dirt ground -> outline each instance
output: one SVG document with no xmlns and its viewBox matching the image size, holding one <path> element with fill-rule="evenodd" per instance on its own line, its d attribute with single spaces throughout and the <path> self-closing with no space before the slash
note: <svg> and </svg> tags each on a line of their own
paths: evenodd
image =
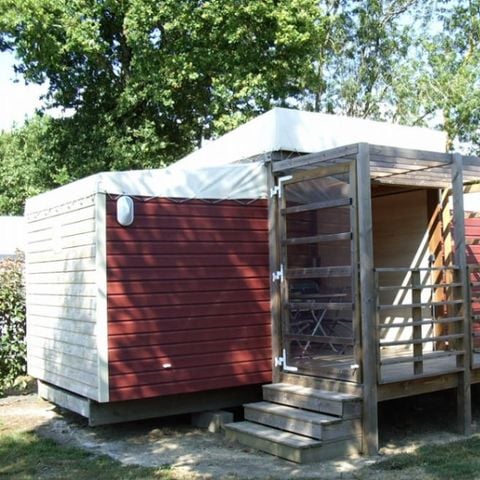
<svg viewBox="0 0 480 480">
<path fill-rule="evenodd" d="M 63 444 L 74 445 L 108 455 L 123 463 L 168 468 L 179 478 L 203 478 L 226 479 L 269 478 L 273 479 L 300 478 L 344 479 L 357 478 L 355 472 L 391 454 L 412 451 L 419 446 L 434 442 L 444 442 L 462 438 L 454 433 L 454 399 L 452 393 L 391 402 L 381 407 L 379 417 L 381 428 L 381 454 L 373 459 L 364 457 L 300 466 L 226 441 L 222 433 L 215 434 L 192 427 L 187 416 L 128 423 L 111 426 L 90 428 L 84 419 L 74 414 L 56 408 L 51 404 L 40 399 L 34 394 L 22 396 L 12 396 L 0 399 L 0 431 L 35 431 L 41 436 L 52 438 Z M 475 431 L 480 412 L 474 410 Z"/>
</svg>

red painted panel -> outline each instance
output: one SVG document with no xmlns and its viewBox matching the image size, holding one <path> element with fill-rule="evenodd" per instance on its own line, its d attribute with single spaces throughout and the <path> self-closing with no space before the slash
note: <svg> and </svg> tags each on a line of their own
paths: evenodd
<svg viewBox="0 0 480 480">
<path fill-rule="evenodd" d="M 465 231 L 467 244 L 466 246 L 467 264 L 477 265 L 480 264 L 480 217 L 471 217 L 465 219 Z M 474 298 L 472 302 L 472 311 L 473 315 L 480 315 L 480 304 L 477 299 Z M 473 326 L 473 331 L 476 335 L 480 335 L 480 323 L 474 321 Z M 476 282 L 480 281 L 480 271 L 472 272 L 471 280 Z M 475 336 L 473 339 L 473 344 L 474 348 L 480 348 L 480 336 Z M 472 289 L 472 293 L 475 297 L 476 289 Z"/>
<path fill-rule="evenodd" d="M 199 252 L 198 242 L 192 241 L 162 242 L 143 242 L 140 250 L 137 242 L 132 241 L 128 242 L 116 242 L 110 244 L 109 255 L 136 255 L 141 251 L 142 256 L 149 255 L 163 255 L 167 254 L 180 255 L 195 255 Z M 268 245 L 259 242 L 255 243 L 251 243 L 223 242 L 219 241 L 215 242 L 209 242 L 203 241 L 201 250 L 203 255 L 218 254 L 255 254 L 268 255 Z"/>
<path fill-rule="evenodd" d="M 127 281 L 109 281 L 109 296 L 118 295 L 123 295 L 146 294 L 151 295 L 157 293 L 188 292 L 201 292 L 218 291 L 222 290 L 227 291 L 233 290 L 235 291 L 247 289 L 260 289 L 264 288 L 268 278 L 264 277 L 243 277 L 245 278 L 221 279 L 207 279 L 201 278 L 178 280 L 161 280 L 155 279 L 151 280 Z"/>
<path fill-rule="evenodd" d="M 140 201 L 135 199 L 135 222 L 129 227 L 120 227 L 115 220 L 115 201 L 107 200 L 107 280 L 109 329 L 110 395 L 111 401 L 140 398 L 238 386 L 271 381 L 271 350 L 267 204 L 264 200 L 246 204 L 230 201 L 212 203 L 196 200 L 178 202 L 167 199 Z"/>
<path fill-rule="evenodd" d="M 109 318 L 109 322 L 122 321 L 129 320 L 167 318 L 185 318 L 212 315 L 222 316 L 223 315 L 248 314 L 262 312 L 269 315 L 271 302 L 267 301 L 253 303 L 254 302 L 250 302 L 219 304 L 172 306 L 165 305 L 165 306 L 125 308 L 118 309 L 112 308 L 108 308 Z"/>
<path fill-rule="evenodd" d="M 256 360 L 270 360 L 271 352 L 269 348 L 255 350 L 253 349 L 228 352 L 210 353 L 202 355 L 168 356 L 144 359 L 136 362 L 110 362 L 109 366 L 111 375 L 121 375 L 131 373 L 143 373 L 153 371 L 158 371 L 159 363 L 163 364 L 171 364 L 173 368 L 191 368 L 208 365 L 215 366 L 219 364 L 226 364 L 244 362 L 250 362 Z"/>
<path fill-rule="evenodd" d="M 268 283 L 269 268 L 267 266 L 243 267 L 241 273 L 240 277 L 237 270 L 229 267 L 217 267 L 213 269 L 209 267 L 193 267 L 163 268 L 160 275 L 159 270 L 152 268 L 143 266 L 132 268 L 112 268 L 109 265 L 108 270 L 109 281 L 116 281 L 127 282 L 135 280 L 153 280 L 157 279 L 162 280 L 188 280 L 193 279 L 197 280 L 206 279 L 242 279 L 260 277 L 267 278 Z"/>
<path fill-rule="evenodd" d="M 213 341 L 197 342 L 191 336 L 185 335 L 182 343 L 166 345 L 158 345 L 137 347 L 113 348 L 109 348 L 109 362 L 117 362 L 136 361 L 147 358 L 155 358 L 172 357 L 186 355 L 197 355 L 199 357 L 207 352 L 233 352 L 237 350 L 270 348 L 271 340 L 269 334 L 264 336 L 236 339 L 224 339 Z"/>
<path fill-rule="evenodd" d="M 110 389 L 110 400 L 113 402 L 117 401 L 130 400 L 134 398 L 147 398 L 178 394 L 179 390 L 183 393 L 191 393 L 206 390 L 214 390 L 224 388 L 236 387 L 244 385 L 267 383 L 271 382 L 271 368 L 269 364 L 268 369 L 262 370 L 252 373 L 232 375 L 227 375 L 223 377 L 212 377 L 205 379 L 201 379 L 184 382 L 179 382 L 175 381 L 168 384 L 156 384 L 139 386 L 137 385 L 120 389 Z"/>
<path fill-rule="evenodd" d="M 133 242 L 137 244 L 145 242 L 179 242 L 183 241 L 204 242 L 229 242 L 257 244 L 261 244 L 265 243 L 265 235 L 266 229 L 252 231 L 252 230 L 245 231 L 220 229 L 184 230 L 151 228 L 147 229 L 137 228 L 126 228 L 118 226 L 109 228 L 109 233 L 110 245 L 114 246 L 116 242 Z"/>
<path fill-rule="evenodd" d="M 248 302 L 256 302 L 269 301 L 269 289 L 242 289 L 244 290 L 234 291 L 229 290 L 225 291 L 220 290 L 211 292 L 169 293 L 162 293 L 154 296 L 138 294 L 132 295 L 112 295 L 109 299 L 109 306 L 112 308 L 126 308 L 162 306 L 191 305 L 199 305 L 217 303 Z"/>
<path fill-rule="evenodd" d="M 176 217 L 162 216 L 155 217 L 153 216 L 136 216 L 134 224 L 136 228 L 143 228 L 147 229 L 151 228 L 192 230 L 193 229 L 198 229 L 239 230 L 266 230 L 267 226 L 267 220 L 243 218 L 238 219 L 226 217 L 198 217 L 180 216 Z M 107 228 L 118 226 L 116 218 L 112 216 L 107 216 Z"/>
<path fill-rule="evenodd" d="M 261 325 L 265 320 L 265 316 L 262 312 L 246 315 L 234 315 L 211 317 L 189 317 L 179 320 L 178 318 L 166 319 L 144 320 L 141 323 L 136 320 L 121 322 L 111 322 L 109 325 L 109 335 L 115 335 L 154 332 L 161 330 L 162 332 L 175 331 L 190 331 L 205 328 L 213 328 L 221 326 L 226 327 L 230 327 L 250 325 Z M 269 326 L 269 321 L 265 325 Z"/>
<path fill-rule="evenodd" d="M 184 331 L 168 332 L 160 331 L 141 334 L 131 334 L 113 335 L 109 334 L 109 348 L 119 348 L 131 346 L 164 345 L 171 343 L 178 343 L 182 342 L 187 334 L 197 342 L 219 339 L 234 339 L 238 337 L 246 338 L 258 336 L 264 336 L 267 332 L 269 326 L 261 325 L 253 326 L 240 326 L 224 328 L 197 329 L 187 333 Z"/>
<path fill-rule="evenodd" d="M 174 268 L 209 267 L 225 266 L 232 267 L 243 267 L 260 266 L 264 265 L 265 254 L 238 255 L 231 252 L 221 252 L 217 254 L 206 254 L 188 255 L 182 254 L 178 255 L 172 254 L 158 255 L 143 255 L 139 254 L 135 255 L 112 255 L 107 253 L 107 264 L 112 268 L 121 268 L 136 267 L 140 265 L 151 268 L 176 267 Z"/>
</svg>

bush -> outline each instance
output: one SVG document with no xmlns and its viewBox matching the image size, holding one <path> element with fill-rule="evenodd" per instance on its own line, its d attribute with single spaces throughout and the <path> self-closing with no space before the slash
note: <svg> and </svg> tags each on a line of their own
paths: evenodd
<svg viewBox="0 0 480 480">
<path fill-rule="evenodd" d="M 13 385 L 17 377 L 26 373 L 26 320 L 24 274 L 24 255 L 18 252 L 15 257 L 0 261 L 0 395 L 8 388 Z"/>
</svg>

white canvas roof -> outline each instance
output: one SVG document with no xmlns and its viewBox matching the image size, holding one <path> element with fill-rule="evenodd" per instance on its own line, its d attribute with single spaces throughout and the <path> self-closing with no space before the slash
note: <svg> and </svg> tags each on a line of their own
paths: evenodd
<svg viewBox="0 0 480 480">
<path fill-rule="evenodd" d="M 84 198 L 99 192 L 114 195 L 145 196 L 150 197 L 220 199 L 252 199 L 267 198 L 267 185 L 266 168 L 261 162 L 189 169 L 176 166 L 163 169 L 139 170 L 119 172 L 106 172 L 93 175 L 26 200 L 25 215 L 68 203 L 76 199 Z"/>
<path fill-rule="evenodd" d="M 446 141 L 446 133 L 415 127 L 407 127 L 368 120 L 279 108 L 275 108 L 245 124 L 187 156 L 165 169 L 158 169 L 99 173 L 29 199 L 26 204 L 25 214 L 47 209 L 101 192 L 119 195 L 183 198 L 226 199 L 251 199 L 267 197 L 267 184 L 266 171 L 261 158 L 262 154 L 280 150 L 303 153 L 310 153 L 353 143 L 364 142 L 392 146 L 443 152 Z M 257 161 L 241 162 L 253 158 Z"/>
<path fill-rule="evenodd" d="M 356 118 L 281 108 L 274 109 L 248 122 L 216 140 L 208 143 L 203 147 L 178 161 L 175 165 L 185 168 L 225 165 L 270 152 L 281 150 L 302 153 L 311 153 L 360 142 L 396 147 L 441 152 L 445 152 L 447 138 L 446 133 L 425 128 L 403 126 Z"/>
</svg>

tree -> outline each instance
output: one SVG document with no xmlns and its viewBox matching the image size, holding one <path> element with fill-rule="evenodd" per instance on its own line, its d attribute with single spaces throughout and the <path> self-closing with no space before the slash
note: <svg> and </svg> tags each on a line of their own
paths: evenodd
<svg viewBox="0 0 480 480">
<path fill-rule="evenodd" d="M 59 0 L 0 0 L 0 49 L 15 49 L 19 62 L 16 69 L 30 82 L 49 82 L 48 98 L 51 105 L 73 110 L 73 117 L 55 123 L 59 145 L 71 168 L 72 163 L 77 166 L 73 176 L 103 169 L 160 166 L 180 157 L 200 144 L 202 139 L 211 137 L 277 104 L 284 104 L 301 95 L 322 35 L 322 13 L 315 0 L 266 0 L 233 2 L 229 0 L 194 1 L 188 0 L 77 0 L 73 1 Z"/>
</svg>

